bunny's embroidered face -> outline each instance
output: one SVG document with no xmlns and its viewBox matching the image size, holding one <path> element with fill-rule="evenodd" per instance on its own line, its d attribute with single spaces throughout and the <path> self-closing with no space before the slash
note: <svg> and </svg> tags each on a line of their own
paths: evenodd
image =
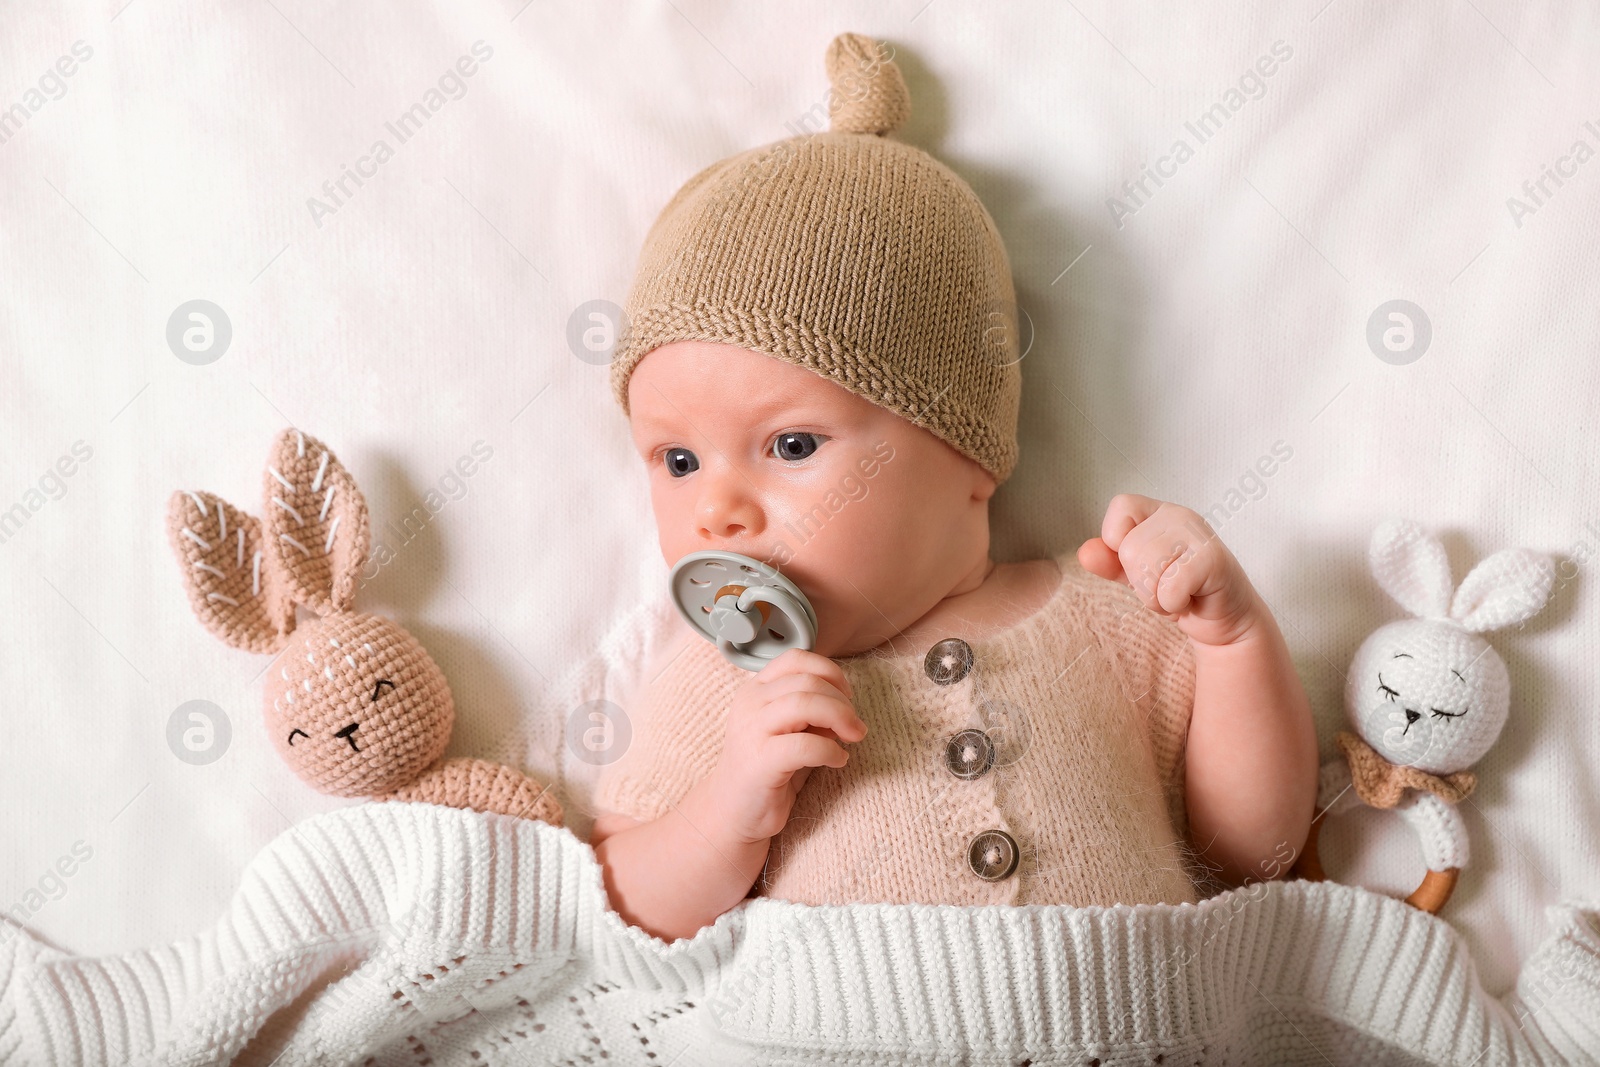
<svg viewBox="0 0 1600 1067">
<path fill-rule="evenodd" d="M 1509 705 L 1509 678 L 1502 660 L 1482 637 L 1435 620 L 1412 619 L 1387 624 L 1370 635 L 1357 652 L 1347 679 L 1345 698 L 1349 719 L 1363 739 L 1391 762 L 1443 775 L 1472 766 L 1491 747 L 1506 721 Z"/>
<path fill-rule="evenodd" d="M 232 647 L 279 656 L 267 671 L 264 723 L 278 751 L 301 778 L 318 790 L 340 796 L 374 795 L 407 786 L 444 752 L 454 723 L 453 701 L 442 673 L 418 642 L 393 621 L 351 610 L 356 581 L 371 542 L 366 504 L 352 476 L 322 442 L 290 427 L 276 436 L 263 477 L 262 516 L 258 519 L 208 492 L 174 492 L 168 506 L 168 538 L 182 568 L 191 605 L 205 626 Z M 297 624 L 297 606 L 317 613 L 315 619 Z"/>
<path fill-rule="evenodd" d="M 1371 634 L 1358 650 L 1347 676 L 1345 702 L 1348 717 L 1364 740 L 1391 762 L 1437 775 L 1470 768 L 1493 744 L 1508 718 L 1510 681 L 1503 661 L 1479 633 L 1519 623 L 1540 611 L 1550 596 L 1555 570 L 1550 557 L 1524 549 L 1505 549 L 1479 562 L 1456 588 L 1443 544 L 1412 520 L 1391 519 L 1378 525 L 1368 549 L 1369 563 L 1379 585 L 1415 618 L 1386 624 Z"/>
<path fill-rule="evenodd" d="M 266 677 L 265 725 L 279 753 L 301 778 L 322 792 L 342 796 L 371 795 L 403 787 L 443 754 L 453 728 L 454 708 L 449 688 L 439 668 L 418 642 L 396 624 L 375 615 L 347 613 L 327 616 L 299 626 Z"/>
</svg>

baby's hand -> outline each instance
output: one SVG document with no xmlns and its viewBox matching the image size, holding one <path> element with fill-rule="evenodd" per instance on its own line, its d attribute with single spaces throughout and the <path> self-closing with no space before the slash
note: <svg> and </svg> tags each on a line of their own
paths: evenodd
<svg viewBox="0 0 1600 1067">
<path fill-rule="evenodd" d="M 1135 494 L 1119 494 L 1110 501 L 1100 537 L 1087 540 L 1078 550 L 1079 561 L 1089 572 L 1130 585 L 1150 609 L 1172 618 L 1193 641 L 1210 645 L 1230 645 L 1250 633 L 1267 610 L 1237 561 L 1201 516 L 1186 507 Z"/>
<path fill-rule="evenodd" d="M 761 842 L 777 834 L 787 822 L 796 796 L 815 766 L 843 767 L 850 755 L 839 741 L 860 741 L 868 730 L 850 702 L 851 689 L 840 667 L 830 659 L 809 651 L 790 649 L 773 660 L 738 689 L 731 702 L 722 752 L 717 764 L 698 787 L 708 791 L 709 810 L 716 811 L 740 842 Z"/>
</svg>

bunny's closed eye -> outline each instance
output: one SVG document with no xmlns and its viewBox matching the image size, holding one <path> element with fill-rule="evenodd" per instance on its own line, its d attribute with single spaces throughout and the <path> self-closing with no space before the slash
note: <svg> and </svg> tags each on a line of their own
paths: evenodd
<svg viewBox="0 0 1600 1067">
<path fill-rule="evenodd" d="M 352 475 L 322 441 L 292 426 L 275 436 L 260 483 L 263 502 L 259 519 L 209 492 L 178 490 L 167 501 L 167 532 L 192 608 L 206 628 L 231 647 L 277 656 L 296 643 L 264 683 L 263 708 L 275 748 L 297 775 L 324 794 L 388 801 L 415 801 L 562 823 L 561 807 L 547 787 L 514 769 L 476 758 L 444 756 L 455 720 L 454 702 L 442 671 L 415 637 L 393 620 L 353 609 L 355 589 L 372 543 L 366 502 Z M 282 732 L 282 720 L 290 715 L 303 724 Z M 397 696 L 400 678 L 406 679 L 407 694 Z"/>
</svg>

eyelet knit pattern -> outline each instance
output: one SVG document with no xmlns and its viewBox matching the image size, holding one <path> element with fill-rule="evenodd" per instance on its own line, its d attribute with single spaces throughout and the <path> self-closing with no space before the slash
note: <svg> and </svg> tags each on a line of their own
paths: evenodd
<svg viewBox="0 0 1600 1067">
<path fill-rule="evenodd" d="M 1390 897 L 1337 883 L 1260 882 L 1192 905 L 969 907 L 882 904 L 814 907 L 768 899 L 746 900 L 692 938 L 666 944 L 625 923 L 609 906 L 594 850 L 566 829 L 421 803 L 352 805 L 305 820 L 261 849 L 218 918 L 176 943 L 101 957 L 77 957 L 46 947 L 0 916 L 0 1066 L 105 1067 L 514 1064 L 655 1067 L 1007 1064 L 1268 1064 L 1283 1067 L 1397 1063 L 1513 1067 L 1600 1063 L 1600 902 L 1547 907 L 1548 935 L 1528 955 L 1513 991 L 1497 999 L 1481 988 L 1466 941 L 1450 925 Z"/>
</svg>

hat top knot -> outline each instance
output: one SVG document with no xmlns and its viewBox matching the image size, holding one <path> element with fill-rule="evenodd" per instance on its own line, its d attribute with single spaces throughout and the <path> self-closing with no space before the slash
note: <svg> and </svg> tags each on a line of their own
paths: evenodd
<svg viewBox="0 0 1600 1067">
<path fill-rule="evenodd" d="M 909 119 L 911 108 L 909 91 L 898 67 L 893 63 L 893 48 L 862 34 L 843 33 L 833 39 L 826 52 L 825 64 L 831 87 L 828 103 L 832 131 L 880 135 L 896 129 Z"/>
</svg>

